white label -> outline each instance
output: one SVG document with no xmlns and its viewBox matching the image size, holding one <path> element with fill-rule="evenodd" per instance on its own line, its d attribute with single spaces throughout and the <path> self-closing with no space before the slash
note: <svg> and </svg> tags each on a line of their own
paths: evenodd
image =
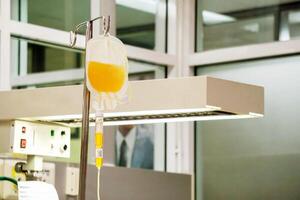
<svg viewBox="0 0 300 200">
<path fill-rule="evenodd" d="M 96 157 L 97 158 L 103 158 L 103 149 L 96 149 L 96 155 L 95 153 Z"/>
<path fill-rule="evenodd" d="M 53 185 L 51 185 L 47 183 L 36 181 L 20 181 L 22 182 L 18 182 L 18 186 L 19 200 L 42 200 L 40 199 L 47 200 L 59 200 L 56 190 Z"/>
</svg>

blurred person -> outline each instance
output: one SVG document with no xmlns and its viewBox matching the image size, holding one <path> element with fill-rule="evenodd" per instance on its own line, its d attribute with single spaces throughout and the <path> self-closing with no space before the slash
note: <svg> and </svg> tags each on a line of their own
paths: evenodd
<svg viewBox="0 0 300 200">
<path fill-rule="evenodd" d="M 149 169 L 153 169 L 154 163 L 153 159 L 154 155 L 153 134 L 153 127 L 142 125 L 123 125 L 118 127 L 116 134 L 116 164 L 117 166 L 137 168 Z"/>
</svg>

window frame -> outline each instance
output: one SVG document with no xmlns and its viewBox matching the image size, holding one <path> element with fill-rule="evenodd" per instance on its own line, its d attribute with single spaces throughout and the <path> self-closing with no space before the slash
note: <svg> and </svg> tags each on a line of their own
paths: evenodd
<svg viewBox="0 0 300 200">
<path fill-rule="evenodd" d="M 69 32 L 46 27 L 13 20 L 10 19 L 11 15 L 11 2 L 9 1 L 1 0 L 1 17 L 0 21 L 1 43 L 1 66 L 10 66 L 11 50 L 10 38 L 13 36 L 24 38 L 31 40 L 35 40 L 52 44 L 68 47 L 69 45 Z M 74 80 L 83 78 L 83 74 L 80 76 L 81 69 L 63 70 L 52 72 L 46 72 L 36 75 L 26 74 L 22 74 L 22 76 L 16 76 L 11 74 L 10 70 L 5 67 L 0 67 L 0 84 L 0 88 L 7 89 L 17 86 L 21 83 L 24 85 L 27 81 L 31 84 L 40 84 L 49 81 L 55 75 L 65 76 L 67 80 L 72 81 L 74 76 Z M 167 66 L 167 67 L 175 65 L 175 55 L 167 54 L 159 51 L 147 49 L 130 45 L 125 45 L 126 47 L 129 59 L 161 65 Z M 115 16 L 114 1 L 108 0 L 91 0 L 91 18 L 101 15 L 110 14 L 108 15 Z M 75 48 L 82 50 L 85 48 L 85 36 L 81 35 L 77 35 L 77 41 Z M 116 28 L 115 23 L 112 19 L 111 30 L 111 34 L 115 33 Z M 95 23 L 94 33 L 100 33 L 99 23 Z"/>
<path fill-rule="evenodd" d="M 258 59 L 279 56 L 283 56 L 287 55 L 296 54 L 300 52 L 300 39 L 293 39 L 287 40 L 284 34 L 285 34 L 282 28 L 284 26 L 280 26 L 278 21 L 282 21 L 282 23 L 287 23 L 285 12 L 291 10 L 300 9 L 300 2 L 294 2 L 296 6 L 284 5 L 279 5 L 278 9 L 274 8 L 278 6 L 274 6 L 268 10 L 268 12 L 275 15 L 275 37 L 279 40 L 271 42 L 256 44 L 248 44 L 240 46 L 232 47 L 228 47 L 210 50 L 206 50 L 198 52 L 196 48 L 194 53 L 189 56 L 189 63 L 190 67 L 197 67 L 206 65 L 210 65 L 223 63 L 240 61 L 254 59 Z M 196 32 L 203 35 L 202 30 L 200 33 L 198 25 L 202 25 L 202 15 L 199 13 L 201 9 L 201 0 L 198 0 L 199 2 L 195 4 L 196 11 L 195 12 L 195 18 L 197 19 L 196 28 Z M 202 41 L 196 41 L 196 46 L 204 42 Z"/>
</svg>

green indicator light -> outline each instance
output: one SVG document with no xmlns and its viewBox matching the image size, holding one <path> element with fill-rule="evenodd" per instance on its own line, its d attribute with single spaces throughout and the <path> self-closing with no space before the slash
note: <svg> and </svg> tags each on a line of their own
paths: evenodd
<svg viewBox="0 0 300 200">
<path fill-rule="evenodd" d="M 54 134 L 54 130 L 51 130 L 51 135 L 53 138 Z"/>
</svg>

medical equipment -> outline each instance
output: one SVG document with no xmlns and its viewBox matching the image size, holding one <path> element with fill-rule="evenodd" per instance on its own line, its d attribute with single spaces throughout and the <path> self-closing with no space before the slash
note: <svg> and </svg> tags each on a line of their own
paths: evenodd
<svg viewBox="0 0 300 200">
<path fill-rule="evenodd" d="M 102 16 L 87 22 L 86 47 L 85 87 L 88 89 L 87 93 L 89 92 L 93 97 L 92 107 L 95 111 L 95 164 L 98 170 L 97 186 L 98 190 L 97 194 L 98 200 L 100 199 L 100 170 L 103 165 L 103 110 L 111 110 L 113 109 L 126 98 L 127 85 L 128 79 L 128 65 L 127 54 L 123 43 L 119 40 L 109 34 L 110 21 L 110 17 L 107 18 L 108 23 L 106 28 L 106 18 Z M 102 19 L 104 23 L 104 27 L 103 34 L 93 38 L 91 37 L 92 29 L 92 22 L 98 19 Z M 80 23 L 72 33 L 71 31 L 71 46 L 75 46 L 77 32 L 81 25 Z M 84 104 L 89 104 L 90 102 L 89 97 Z M 83 130 L 86 123 L 87 122 L 83 122 Z M 84 108 L 89 108 L 89 106 L 84 106 Z"/>
<path fill-rule="evenodd" d="M 9 157 L 13 157 L 17 156 L 23 158 L 26 156 L 26 162 L 20 162 L 16 163 L 15 168 L 18 173 L 24 173 L 26 176 L 26 180 L 39 180 L 39 179 L 43 172 L 43 156 L 52 157 L 70 158 L 70 127 L 69 127 L 55 123 L 32 122 L 24 120 L 6 120 L 4 121 L 0 121 L 0 126 L 1 140 L 6 141 L 0 144 L 0 153 Z"/>
</svg>

